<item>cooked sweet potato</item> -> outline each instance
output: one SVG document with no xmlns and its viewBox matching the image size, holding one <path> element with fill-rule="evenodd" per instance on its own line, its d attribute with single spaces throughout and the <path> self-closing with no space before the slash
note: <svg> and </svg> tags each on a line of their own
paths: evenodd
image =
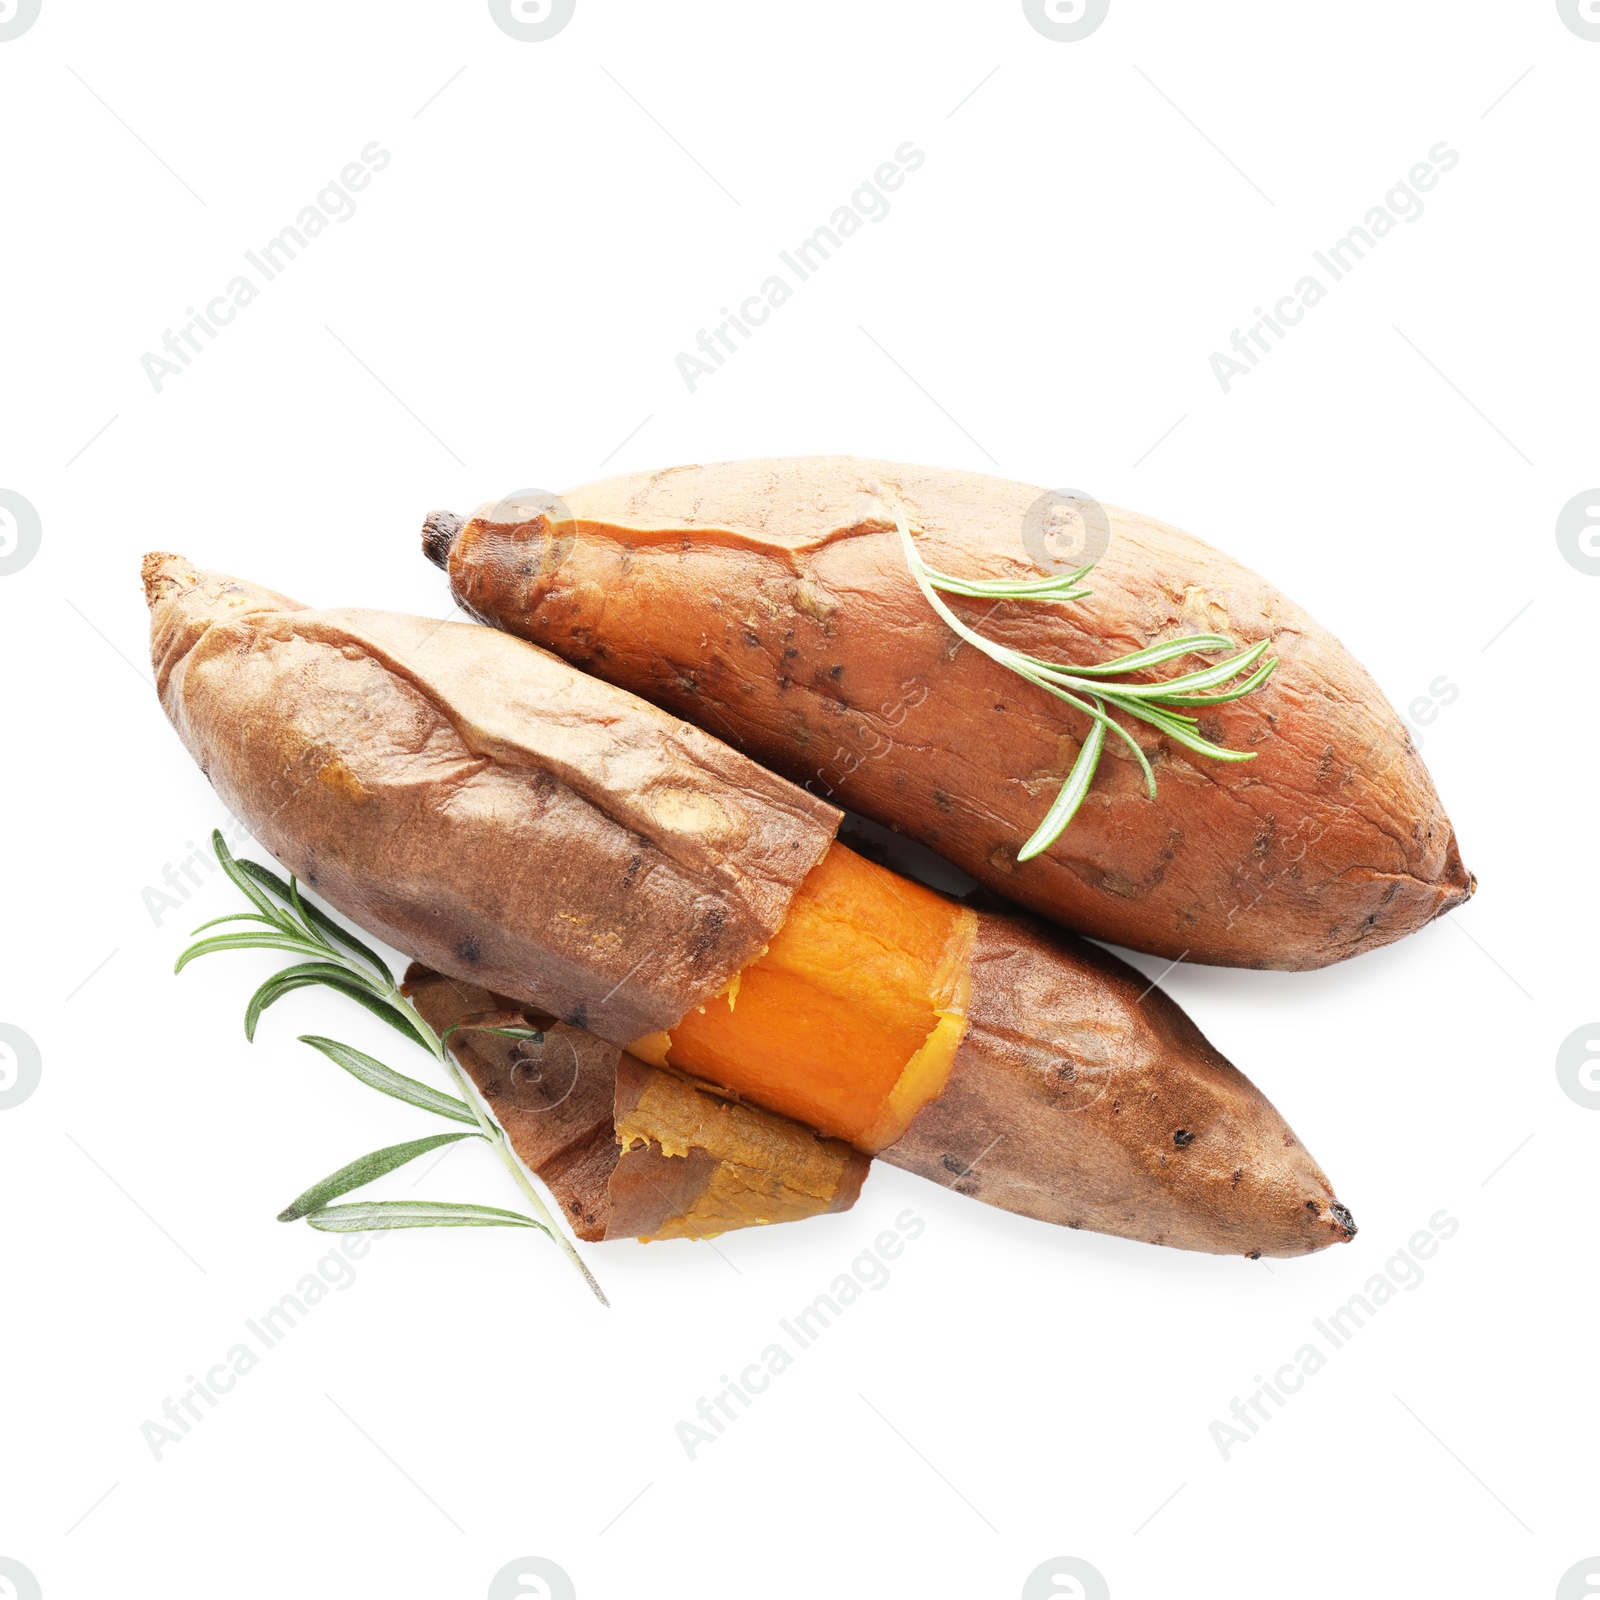
<svg viewBox="0 0 1600 1600">
<path fill-rule="evenodd" d="M 280 860 L 363 927 L 438 970 L 532 1002 L 617 1044 L 670 1025 L 750 964 L 780 925 L 792 894 L 831 843 L 840 813 L 687 724 L 491 629 L 376 611 L 316 611 L 239 579 L 198 572 L 177 556 L 146 557 L 157 687 L 176 729 L 227 804 Z"/>
<path fill-rule="evenodd" d="M 955 905 L 834 842 L 841 813 L 679 721 L 525 643 L 489 629 L 370 611 L 313 611 L 272 592 L 159 555 L 145 561 L 158 689 L 170 719 L 222 797 L 278 859 L 354 920 L 452 979 L 477 985 L 726 1091 L 1024 1214 L 1198 1250 L 1292 1256 L 1349 1237 L 1354 1228 L 1324 1177 L 1268 1102 L 1137 974 L 1063 934 Z M 652 1079 L 625 1091 L 619 1071 L 612 1118 L 626 1138 L 723 1157 L 702 1126 L 706 1108 Z M 712 1179 L 704 1192 L 717 1215 L 737 1214 L 748 1196 Z M 574 1163 L 598 1157 L 577 1128 L 559 1134 Z M 599 1168 L 573 1174 L 574 1194 L 594 1194 Z"/>
<path fill-rule="evenodd" d="M 810 789 L 918 839 L 1007 897 L 1081 932 L 1166 957 L 1235 966 L 1317 968 L 1401 938 L 1466 898 L 1472 887 L 1450 825 L 1404 726 L 1369 675 L 1329 633 L 1260 578 L 1186 533 L 1109 506 L 1109 542 L 1092 575 L 1093 598 L 1073 605 L 951 599 L 952 608 L 999 643 L 1060 663 L 1093 665 L 1193 632 L 1226 634 L 1244 647 L 1268 639 L 1280 665 L 1262 689 L 1202 713 L 1202 734 L 1256 759 L 1226 764 L 1195 755 L 1143 724 L 1130 724 L 1159 779 L 1152 803 L 1133 754 L 1113 739 L 1078 817 L 1043 855 L 1017 861 L 1080 750 L 1088 719 L 955 638 L 908 573 L 892 514 L 901 509 L 928 564 L 965 579 L 1038 577 L 1023 540 L 1024 520 L 1043 490 L 973 474 L 833 456 L 691 466 L 594 482 L 563 495 L 572 518 L 508 500 L 468 520 L 434 512 L 423 538 L 466 610 L 700 725 Z"/>
<path fill-rule="evenodd" d="M 500 995 L 412 964 L 403 989 L 437 1034 L 469 1020 L 486 1026 L 522 1023 L 544 1031 L 543 1043 L 522 1042 L 478 1028 L 452 1034 L 448 1045 L 487 1101 L 519 1157 L 544 1180 L 577 1235 L 584 1240 L 702 1238 L 748 1226 L 796 1220 L 853 1206 L 871 1161 L 851 1146 L 755 1106 L 736 1104 L 701 1085 L 655 1068 L 586 1032 Z"/>
</svg>

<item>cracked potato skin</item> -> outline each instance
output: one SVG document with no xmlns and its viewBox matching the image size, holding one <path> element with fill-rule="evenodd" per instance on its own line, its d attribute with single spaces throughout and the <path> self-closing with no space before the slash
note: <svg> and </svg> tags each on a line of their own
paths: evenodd
<svg viewBox="0 0 1600 1600">
<path fill-rule="evenodd" d="M 151 554 L 144 566 L 158 693 L 174 727 L 222 799 L 281 863 L 359 925 L 441 973 L 514 997 L 623 1047 L 719 994 L 773 937 L 796 889 L 831 844 L 841 814 L 691 726 L 518 640 L 472 625 L 359 609 L 315 610 L 248 582 L 196 569 L 180 556 Z"/>
<path fill-rule="evenodd" d="M 570 525 L 502 503 L 464 523 L 443 513 L 430 518 L 424 541 L 465 609 L 701 726 L 817 793 L 917 838 L 1005 897 L 1088 935 L 1168 958 L 1245 967 L 1309 970 L 1398 940 L 1464 900 L 1472 892 L 1450 822 L 1403 724 L 1370 676 L 1333 636 L 1264 580 L 1187 533 L 1110 506 L 1110 539 L 1085 602 L 1069 605 L 949 599 L 957 611 L 1000 643 L 1061 662 L 1097 663 L 1185 633 L 1219 631 L 1245 647 L 1267 637 L 1281 664 L 1261 691 L 1204 713 L 1202 732 L 1257 759 L 1229 764 L 1191 755 L 1142 725 L 1132 725 L 1158 776 L 1157 801 L 1148 800 L 1136 762 L 1113 738 L 1078 818 L 1044 854 L 1019 865 L 1015 853 L 1040 820 L 1079 748 L 1083 717 L 954 638 L 923 600 L 905 566 L 888 504 L 902 506 L 925 560 L 942 571 L 981 579 L 1037 576 L 1022 540 L 1023 518 L 1041 489 L 977 474 L 845 457 L 807 457 L 688 466 L 603 480 L 567 492 Z"/>
</svg>

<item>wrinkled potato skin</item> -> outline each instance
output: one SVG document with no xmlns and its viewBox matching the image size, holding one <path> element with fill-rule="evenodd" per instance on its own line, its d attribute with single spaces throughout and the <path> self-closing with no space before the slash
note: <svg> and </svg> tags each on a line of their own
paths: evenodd
<svg viewBox="0 0 1600 1600">
<path fill-rule="evenodd" d="M 1179 1007 L 1135 970 L 1098 947 L 1028 918 L 986 914 L 979 919 L 968 1029 L 945 1090 L 879 1158 L 998 1207 L 1050 1222 L 1198 1251 L 1273 1256 L 1299 1256 L 1353 1237 L 1356 1226 L 1319 1167 L 1262 1092 L 1216 1051 Z"/>
<path fill-rule="evenodd" d="M 158 554 L 145 560 L 158 691 L 175 728 L 224 801 L 284 865 L 361 926 L 441 972 L 536 1005 L 617 1045 L 673 1024 L 693 1006 L 710 1000 L 766 946 L 799 884 L 830 845 L 841 814 L 692 727 L 521 642 L 477 626 L 374 611 L 306 609 L 272 592 Z"/>
<path fill-rule="evenodd" d="M 1092 598 L 1070 606 L 949 599 L 952 607 L 996 641 L 1062 663 L 1095 664 L 1185 633 L 1219 631 L 1245 647 L 1267 637 L 1281 665 L 1261 691 L 1203 714 L 1202 732 L 1258 759 L 1228 764 L 1189 754 L 1139 723 L 1130 725 L 1157 770 L 1158 798 L 1151 804 L 1131 751 L 1109 739 L 1095 784 L 1073 824 L 1045 854 L 1019 866 L 1015 854 L 1040 821 L 1079 748 L 1083 716 L 952 637 L 908 575 L 887 504 L 902 506 L 924 559 L 939 570 L 974 579 L 1037 577 L 1022 540 L 1023 517 L 1041 489 L 975 474 L 837 456 L 693 465 L 605 480 L 566 493 L 575 527 L 484 507 L 447 548 L 452 587 L 464 608 L 698 724 L 814 791 L 915 837 L 1009 899 L 1089 935 L 1174 959 L 1250 967 L 1314 969 L 1391 942 L 1421 927 L 1472 892 L 1450 824 L 1404 726 L 1370 676 L 1329 633 L 1259 577 L 1181 530 L 1109 506 L 1111 542 L 1091 577 Z M 431 527 L 427 545 L 435 560 L 445 556 L 449 533 Z"/>
</svg>

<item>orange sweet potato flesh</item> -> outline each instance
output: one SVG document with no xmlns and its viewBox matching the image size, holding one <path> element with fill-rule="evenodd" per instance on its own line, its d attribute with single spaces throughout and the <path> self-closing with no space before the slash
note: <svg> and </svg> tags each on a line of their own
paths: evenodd
<svg viewBox="0 0 1600 1600">
<path fill-rule="evenodd" d="M 1262 690 L 1203 714 L 1202 733 L 1257 759 L 1233 764 L 1191 755 L 1142 724 L 1128 723 L 1155 767 L 1159 793 L 1152 804 L 1130 751 L 1108 739 L 1097 780 L 1072 826 L 1040 857 L 1016 861 L 1077 755 L 1086 719 L 955 638 L 917 590 L 906 568 L 890 508 L 902 508 L 925 560 L 941 571 L 977 579 L 1037 577 L 1022 540 L 1024 518 L 1041 489 L 977 474 L 842 457 L 808 457 L 688 466 L 603 480 L 565 492 L 571 523 L 502 502 L 467 521 L 436 512 L 423 541 L 468 612 L 541 645 L 705 728 L 812 790 L 918 839 L 1009 899 L 1088 935 L 1189 962 L 1290 969 L 1317 968 L 1404 937 L 1471 893 L 1452 828 L 1405 727 L 1370 676 L 1329 632 L 1258 576 L 1179 529 L 1109 506 L 1110 543 L 1091 577 L 1092 598 L 1070 605 L 949 599 L 955 611 L 996 641 L 1054 661 L 1092 665 L 1189 632 L 1222 632 L 1244 647 L 1267 638 L 1281 665 Z M 1163 677 L 1199 664 L 1189 657 L 1149 676 Z"/>
<path fill-rule="evenodd" d="M 975 914 L 835 843 L 797 891 L 786 919 L 761 957 L 743 970 L 725 995 L 691 1010 L 664 1039 L 634 1045 L 635 1049 L 872 1151 L 894 1142 L 925 1102 L 942 1092 L 964 1025 Z"/>
</svg>

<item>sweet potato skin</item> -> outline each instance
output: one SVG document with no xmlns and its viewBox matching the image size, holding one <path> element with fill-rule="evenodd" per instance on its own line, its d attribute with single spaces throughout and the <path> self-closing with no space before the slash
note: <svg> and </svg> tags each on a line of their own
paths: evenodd
<svg viewBox="0 0 1600 1600">
<path fill-rule="evenodd" d="M 1257 759 L 1229 765 L 1189 754 L 1142 725 L 1132 725 L 1158 774 L 1158 799 L 1150 803 L 1132 755 L 1110 740 L 1094 787 L 1072 826 L 1046 853 L 1020 866 L 1015 859 L 1076 756 L 1085 719 L 954 638 L 921 597 L 904 565 L 889 507 L 903 508 L 925 560 L 943 571 L 980 579 L 1036 576 L 1021 537 L 1025 514 L 1042 489 L 979 475 L 839 456 L 697 465 L 603 480 L 565 493 L 574 521 L 554 530 L 548 518 L 487 507 L 463 527 L 433 520 L 427 543 L 465 609 L 703 726 L 813 791 L 917 838 L 1008 898 L 1086 934 L 1163 956 L 1224 965 L 1300 969 L 1324 966 L 1412 933 L 1472 892 L 1450 824 L 1404 726 L 1369 675 L 1329 633 L 1255 574 L 1178 529 L 1109 506 L 1110 542 L 1092 576 L 1093 598 L 1071 606 L 950 600 L 989 637 L 1047 659 L 1093 664 L 1187 632 L 1220 631 L 1244 646 L 1268 637 L 1281 665 L 1263 690 L 1205 714 L 1204 733 Z"/>
<path fill-rule="evenodd" d="M 1215 1050 L 1178 1006 L 1128 965 L 1096 946 L 1029 918 L 987 913 L 979 918 L 968 1027 L 945 1088 L 879 1158 L 998 1207 L 1054 1223 L 1197 1251 L 1272 1256 L 1299 1256 L 1354 1237 L 1355 1224 L 1319 1167 L 1262 1092 Z"/>
<path fill-rule="evenodd" d="M 795 889 L 831 843 L 840 813 L 690 726 L 523 643 L 476 626 L 370 611 L 311 611 L 272 592 L 160 555 L 145 562 L 158 690 L 174 726 L 223 799 L 280 861 L 357 923 L 437 970 L 538 1006 L 617 1045 L 666 1026 L 722 990 L 779 927 Z"/>
</svg>

